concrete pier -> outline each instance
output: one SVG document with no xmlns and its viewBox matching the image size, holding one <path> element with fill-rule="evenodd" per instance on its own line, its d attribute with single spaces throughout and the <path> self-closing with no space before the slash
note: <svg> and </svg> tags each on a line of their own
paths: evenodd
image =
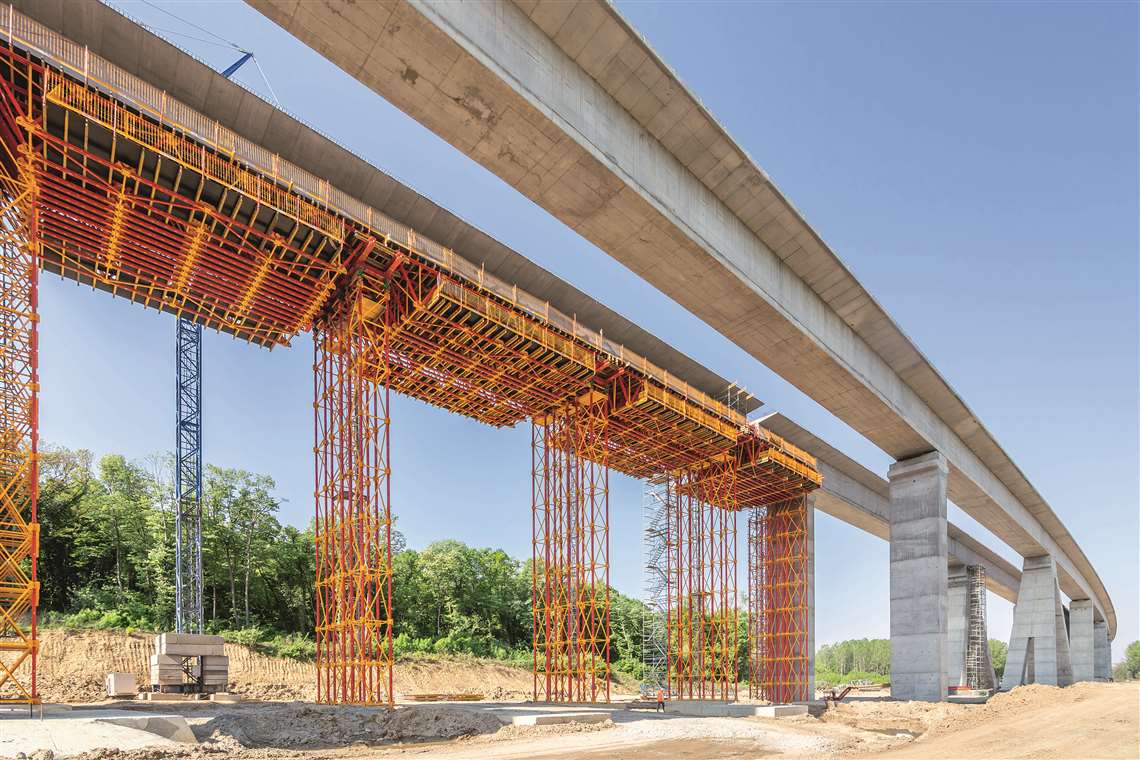
<svg viewBox="0 0 1140 760">
<path fill-rule="evenodd" d="M 948 647 L 947 670 L 947 686 L 962 686 L 967 684 L 966 661 L 969 603 L 967 570 L 963 564 L 949 567 L 948 573 L 947 610 L 947 635 Z"/>
<path fill-rule="evenodd" d="M 1090 599 L 1071 600 L 1069 611 L 1069 641 L 1073 681 L 1092 681 L 1095 677 L 1095 654 L 1094 608 Z"/>
<path fill-rule="evenodd" d="M 1026 683 L 1038 683 L 1061 686 L 1070 685 L 1073 676 L 1066 621 L 1057 580 L 1056 564 L 1051 556 L 1025 557 L 1019 594 L 1015 609 L 1006 665 L 1002 681 L 1002 689 L 1007 690 Z"/>
<path fill-rule="evenodd" d="M 1112 679 L 1110 640 L 1108 634 L 1108 623 L 1103 620 L 1094 620 L 1094 678 L 1099 681 L 1107 681 Z"/>
<path fill-rule="evenodd" d="M 891 465 L 888 476 L 890 503 L 890 615 L 892 694 L 894 698 L 939 701 L 947 694 L 948 641 L 947 600 L 948 578 L 947 560 L 948 548 L 946 507 L 948 467 L 946 458 L 936 451 Z"/>
</svg>

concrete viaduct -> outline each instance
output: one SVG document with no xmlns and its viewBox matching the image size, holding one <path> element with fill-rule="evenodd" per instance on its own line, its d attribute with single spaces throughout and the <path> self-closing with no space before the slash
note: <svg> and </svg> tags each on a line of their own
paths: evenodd
<svg viewBox="0 0 1140 760">
<path fill-rule="evenodd" d="M 504 180 L 742 347 L 896 459 L 890 479 L 892 681 L 898 696 L 939 699 L 944 693 L 947 576 L 946 499 L 951 500 L 1025 558 L 1025 570 L 1047 596 L 1059 585 L 1080 612 L 1074 642 L 1115 637 L 1116 613 L 1096 570 L 1056 514 L 971 410 L 765 174 L 611 4 L 602 0 L 555 2 L 496 0 L 468 3 L 403 0 L 372 4 L 332 0 L 247 0 L 252 6 Z M 1054 622 L 1032 619 L 1028 605 L 1019 605 L 1009 665 L 1019 668 L 1026 639 L 1037 638 L 1035 678 L 1066 680 L 1042 665 L 1041 630 Z"/>
<path fill-rule="evenodd" d="M 983 565 L 990 589 L 1017 604 L 1005 686 L 1027 679 L 1059 683 L 1107 675 L 1108 645 L 1117 625 L 1111 601 L 1092 565 L 1054 512 L 970 410 L 764 174 L 610 4 L 604 2 L 356 3 L 337 1 L 249 0 L 254 7 L 498 175 L 786 378 L 897 460 L 885 481 L 781 416 L 768 416 L 764 424 L 819 457 L 826 483 L 816 502 L 822 510 L 891 541 L 891 620 L 893 689 L 900 698 L 942 699 L 950 676 L 948 593 L 950 564 Z M 725 386 L 722 379 L 464 221 L 105 6 L 64 0 L 16 0 L 16 8 L 351 195 L 515 283 L 712 394 Z M 946 521 L 949 498 L 1025 558 L 1022 572 Z M 1060 590 L 1072 600 L 1064 632 Z"/>
</svg>

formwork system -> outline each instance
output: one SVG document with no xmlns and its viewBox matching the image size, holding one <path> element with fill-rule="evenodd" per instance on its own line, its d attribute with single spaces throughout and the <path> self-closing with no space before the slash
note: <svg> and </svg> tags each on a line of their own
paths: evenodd
<svg viewBox="0 0 1140 760">
<path fill-rule="evenodd" d="M 34 617 L 34 560 L 29 578 L 18 558 L 35 555 L 35 267 L 271 348 L 313 329 L 317 548 L 317 672 L 321 702 L 392 703 L 390 392 L 402 393 L 493 426 L 533 425 L 534 629 L 535 697 L 552 701 L 609 699 L 608 480 L 611 469 L 638 478 L 668 478 L 677 506 L 669 656 L 676 686 L 704 696 L 735 694 L 735 511 L 805 493 L 821 482 L 811 457 L 746 421 L 744 416 L 535 298 L 196 113 L 168 96 L 13 11 L 2 7 L 0 18 L 0 138 L 7 158 L 0 171 L 12 237 L 6 285 L 16 306 L 4 314 L 24 359 L 5 358 L 3 384 L 11 401 L 5 420 L 12 462 L 5 505 L 21 533 L 3 567 L 19 581 L 6 621 Z M 34 656 L 34 635 L 26 638 L 26 657 Z"/>
<path fill-rule="evenodd" d="M 770 505 L 752 508 L 748 517 L 749 639 L 749 697 L 778 703 L 812 700 L 811 688 L 809 540 L 809 505 L 806 497 L 800 496 Z"/>
</svg>

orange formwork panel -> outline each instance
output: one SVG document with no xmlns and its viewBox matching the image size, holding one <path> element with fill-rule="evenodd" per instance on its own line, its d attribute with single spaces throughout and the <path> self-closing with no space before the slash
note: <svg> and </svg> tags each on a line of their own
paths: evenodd
<svg viewBox="0 0 1140 760">
<path fill-rule="evenodd" d="M 318 323 L 314 337 L 315 355 L 316 585 L 316 636 L 317 698 L 319 702 L 388 705 L 393 703 L 391 496 L 389 453 L 389 390 L 386 384 L 384 331 L 374 331 L 365 318 L 368 309 L 387 305 L 383 292 L 369 291 L 363 279 L 357 278 L 334 309 Z"/>
<path fill-rule="evenodd" d="M 39 536 L 37 517 L 38 474 L 38 335 L 37 274 L 38 233 L 34 212 L 37 188 L 29 170 L 26 152 L 7 153 L 3 157 L 18 170 L 0 182 L 0 703 L 39 704 L 36 670 L 38 650 L 36 606 L 38 601 L 37 563 Z"/>
<path fill-rule="evenodd" d="M 592 393 L 534 420 L 532 428 L 532 594 L 534 699 L 551 702 L 609 702 L 610 696 L 609 514 L 608 509 L 609 477 L 605 439 L 607 423 L 606 402 L 603 395 Z"/>
<path fill-rule="evenodd" d="M 811 658 L 809 550 L 810 530 L 807 496 L 799 497 L 751 510 L 748 522 L 749 644 L 750 696 L 778 703 L 811 700 Z"/>
</svg>

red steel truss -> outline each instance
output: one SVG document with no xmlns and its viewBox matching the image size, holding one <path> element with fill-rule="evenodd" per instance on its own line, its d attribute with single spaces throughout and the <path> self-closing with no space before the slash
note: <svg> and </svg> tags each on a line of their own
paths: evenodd
<svg viewBox="0 0 1140 760">
<path fill-rule="evenodd" d="M 750 696 L 778 703 L 812 700 L 811 688 L 810 625 L 809 530 L 808 497 L 802 496 L 787 501 L 751 510 L 748 522 L 749 634 Z"/>
<path fill-rule="evenodd" d="M 386 305 L 384 293 L 369 291 L 363 279 L 356 279 L 336 308 L 318 323 L 314 336 L 315 355 L 316 580 L 317 701 L 328 703 L 393 704 L 391 509 L 389 452 L 389 392 L 386 382 L 386 338 L 383 331 L 374 332 L 365 318 L 370 304 Z"/>
<path fill-rule="evenodd" d="M 738 643 L 736 510 L 731 508 L 737 488 L 735 459 L 725 457 L 715 465 L 681 471 L 671 477 L 667 494 L 668 524 L 666 541 L 668 598 L 666 629 L 669 641 L 667 661 L 668 681 L 672 697 L 680 699 L 735 699 L 737 695 L 737 653 Z"/>
<path fill-rule="evenodd" d="M 592 392 L 532 422 L 532 501 L 533 560 L 532 564 L 534 699 L 555 702 L 583 702 L 610 701 L 610 687 L 608 481 L 606 430 L 608 422 L 607 401 L 603 395 Z"/>
</svg>

